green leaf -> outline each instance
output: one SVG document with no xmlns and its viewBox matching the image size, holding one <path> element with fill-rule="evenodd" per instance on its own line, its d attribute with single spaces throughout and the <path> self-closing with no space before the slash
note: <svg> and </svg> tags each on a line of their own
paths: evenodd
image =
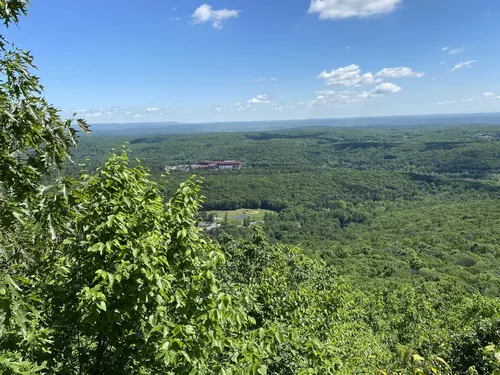
<svg viewBox="0 0 500 375">
<path fill-rule="evenodd" d="M 412 358 L 415 363 L 426 361 L 424 360 L 426 359 L 421 356 L 417 354 L 414 354 L 412 357 Z"/>
<path fill-rule="evenodd" d="M 265 337 L 266 333 L 264 329 L 262 328 L 260 328 L 259 331 L 259 336 L 262 341 Z"/>
<path fill-rule="evenodd" d="M 276 331 L 275 335 L 276 339 L 280 345 L 281 344 L 284 342 L 284 337 L 281 331 Z"/>
<path fill-rule="evenodd" d="M 443 364 L 447 367 L 451 367 L 450 366 L 445 360 L 440 357 L 436 356 L 435 359 Z"/>
</svg>

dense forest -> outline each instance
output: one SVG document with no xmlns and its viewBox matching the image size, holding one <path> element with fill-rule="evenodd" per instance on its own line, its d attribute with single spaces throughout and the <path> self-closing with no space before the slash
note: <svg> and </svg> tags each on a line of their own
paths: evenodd
<svg viewBox="0 0 500 375">
<path fill-rule="evenodd" d="M 476 124 L 465 126 L 400 128 L 307 128 L 290 131 L 131 138 L 89 136 L 82 139 L 75 155 L 77 163 L 69 166 L 70 172 L 83 163 L 91 170 L 104 161 L 111 150 L 120 148 L 123 144 L 151 170 L 154 179 L 160 179 L 167 165 L 195 163 L 204 159 L 239 159 L 246 165 L 243 170 L 195 171 L 202 180 L 203 210 L 217 210 L 256 209 L 271 210 L 275 214 L 267 214 L 261 224 L 266 235 L 274 242 L 301 246 L 304 252 L 329 264 L 340 274 L 352 277 L 360 287 L 371 289 L 392 281 L 437 283 L 441 280 L 452 280 L 468 291 L 500 297 L 500 250 L 498 233 L 491 229 L 500 227 L 500 127 Z M 236 238 L 248 238 L 248 230 L 241 225 L 223 222 L 219 228 L 211 231 L 218 240 L 229 234 Z M 165 193 L 167 197 L 173 194 L 176 186 L 194 172 L 173 172 L 166 178 L 172 182 Z"/>
<path fill-rule="evenodd" d="M 61 119 L 58 110 L 45 100 L 39 79 L 33 75 L 33 56 L 3 39 L 0 44 L 1 93 L 0 136 L 0 374 L 15 374 L 138 374 L 213 375 L 370 374 L 500 374 L 499 176 L 500 127 L 479 125 L 406 129 L 351 129 L 313 128 L 277 132 L 130 138 L 93 136 L 85 119 Z M 226 220 L 208 232 L 202 225 L 209 211 L 239 208 L 266 209 L 262 222 L 240 224 Z M 198 162 L 203 159 L 241 159 L 245 169 L 204 171 L 194 178 L 184 171 L 163 176 L 167 165 Z M 0 16 L 6 27 L 16 23 L 29 4 L 22 0 L 1 3 Z"/>
</svg>

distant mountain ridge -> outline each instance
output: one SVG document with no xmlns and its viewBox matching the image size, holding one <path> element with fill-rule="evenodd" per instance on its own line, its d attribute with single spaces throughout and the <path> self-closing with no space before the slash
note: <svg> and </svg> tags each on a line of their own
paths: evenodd
<svg viewBox="0 0 500 375">
<path fill-rule="evenodd" d="M 101 124 L 92 124 L 91 128 L 94 135 L 128 135 L 185 134 L 228 132 L 266 131 L 310 127 L 323 127 L 327 126 L 336 127 L 394 127 L 429 126 L 445 126 L 475 124 L 500 124 L 500 113 L 480 113 L 476 114 L 432 115 L 370 117 L 348 118 L 322 118 L 298 120 L 266 121 L 196 123 L 163 122 L 155 123 Z"/>
</svg>

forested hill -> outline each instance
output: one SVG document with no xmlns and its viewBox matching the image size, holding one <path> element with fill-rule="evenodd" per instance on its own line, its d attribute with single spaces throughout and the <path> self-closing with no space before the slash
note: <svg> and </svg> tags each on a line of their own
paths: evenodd
<svg viewBox="0 0 500 375">
<path fill-rule="evenodd" d="M 159 179 L 167 165 L 196 163 L 205 159 L 239 159 L 244 165 L 243 170 L 172 172 L 168 177 L 167 197 L 172 194 L 179 183 L 195 172 L 203 179 L 204 210 L 217 212 L 243 209 L 268 210 L 261 224 L 269 237 L 276 242 L 301 245 L 307 253 L 321 258 L 335 267 L 338 273 L 355 277 L 359 286 L 369 289 L 392 280 L 435 283 L 441 280 L 456 280 L 465 290 L 500 297 L 500 238 L 493 228 L 500 227 L 500 126 L 467 125 L 447 127 L 382 128 L 309 128 L 281 131 L 140 137 L 83 137 L 75 155 L 77 163 L 85 162 L 91 171 L 106 159 L 109 151 L 127 142 L 132 154 L 151 170 L 154 178 Z M 219 239 L 227 232 L 236 237 L 247 236 L 241 221 L 230 221 L 211 231 Z"/>
<path fill-rule="evenodd" d="M 162 173 L 166 164 L 195 163 L 204 159 L 238 159 L 250 166 L 272 168 L 297 171 L 318 168 L 341 168 L 368 169 L 431 173 L 474 173 L 483 169 L 487 171 L 491 169 L 489 163 L 498 163 L 495 152 L 499 135 L 498 126 L 478 125 L 467 126 L 400 128 L 307 128 L 284 131 L 224 133 L 219 134 L 151 136 L 142 137 L 132 136 L 102 136 L 90 135 L 81 139 L 76 156 L 80 159 L 91 156 L 90 162 L 96 164 L 105 158 L 110 150 L 128 142 L 129 148 L 151 168 L 154 173 Z"/>
</svg>

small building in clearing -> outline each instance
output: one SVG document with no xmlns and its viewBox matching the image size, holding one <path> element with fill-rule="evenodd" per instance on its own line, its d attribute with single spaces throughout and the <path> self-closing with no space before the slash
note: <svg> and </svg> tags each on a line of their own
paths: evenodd
<svg viewBox="0 0 500 375">
<path fill-rule="evenodd" d="M 240 161 L 234 160 L 228 160 L 224 161 L 204 161 L 200 162 L 200 164 L 202 168 L 218 169 L 241 169 L 242 165 Z"/>
<path fill-rule="evenodd" d="M 216 169 L 223 170 L 240 169 L 244 168 L 241 162 L 236 160 L 216 161 L 210 161 L 206 160 L 202 161 L 198 164 L 182 165 L 166 166 L 166 171 L 186 171 L 202 169 Z"/>
</svg>

